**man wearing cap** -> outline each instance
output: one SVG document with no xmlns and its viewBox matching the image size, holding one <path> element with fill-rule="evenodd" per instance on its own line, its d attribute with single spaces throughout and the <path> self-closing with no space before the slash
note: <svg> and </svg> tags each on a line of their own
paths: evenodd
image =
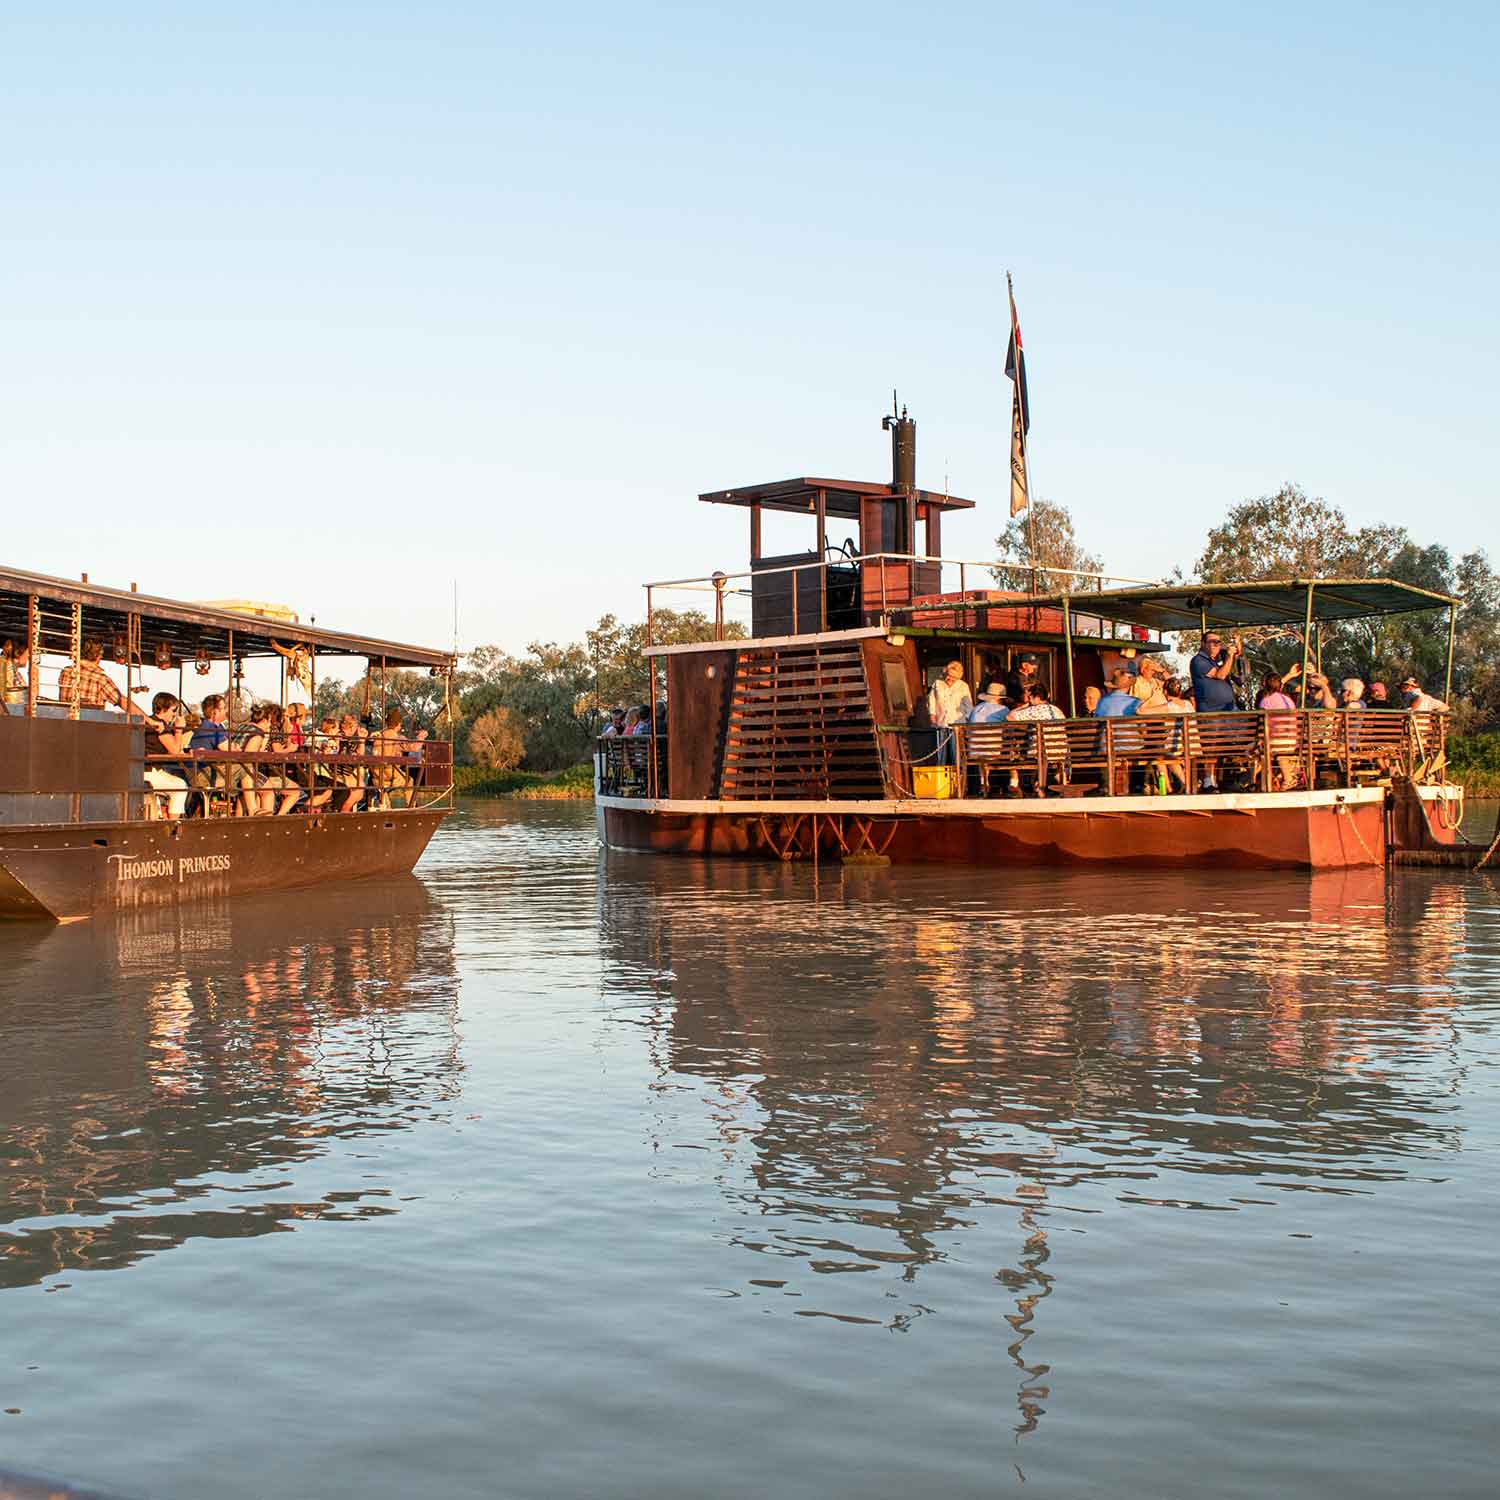
<svg viewBox="0 0 1500 1500">
<path fill-rule="evenodd" d="M 1448 712 L 1450 707 L 1444 702 L 1424 692 L 1416 678 L 1410 675 L 1399 687 L 1405 708 L 1411 712 L 1431 713 Z"/>
<path fill-rule="evenodd" d="M 1365 702 L 1368 709 L 1373 710 L 1390 710 L 1397 709 L 1399 705 L 1392 703 L 1389 697 L 1386 685 L 1379 681 L 1374 681 L 1368 685 Z"/>
<path fill-rule="evenodd" d="M 1005 695 L 1013 709 L 1027 705 L 1027 688 L 1037 681 L 1039 660 L 1036 654 L 1027 652 L 1020 656 L 1015 670 L 1008 674 L 1005 683 Z"/>
<path fill-rule="evenodd" d="M 995 721 L 1003 721 L 1010 712 L 1003 700 L 1003 693 L 1000 683 L 992 680 L 981 695 L 969 716 L 969 723 L 981 723 Z"/>
</svg>

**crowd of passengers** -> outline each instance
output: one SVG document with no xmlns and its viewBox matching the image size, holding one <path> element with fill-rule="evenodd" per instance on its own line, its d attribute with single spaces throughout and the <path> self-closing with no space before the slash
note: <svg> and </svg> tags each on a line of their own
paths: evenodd
<svg viewBox="0 0 1500 1500">
<path fill-rule="evenodd" d="M 627 736 L 649 736 L 654 733 L 664 735 L 666 707 L 665 699 L 659 699 L 654 720 L 650 704 L 642 704 L 631 708 L 617 707 L 611 710 L 610 717 L 600 732 L 602 739 Z"/>
<path fill-rule="evenodd" d="M 1238 636 L 1226 644 L 1217 632 L 1204 633 L 1186 678 L 1168 673 L 1163 662 L 1149 655 L 1140 659 L 1135 671 L 1121 667 L 1112 672 L 1104 689 L 1090 685 L 1083 690 L 1084 714 L 1099 719 L 1240 711 L 1234 681 L 1245 646 Z M 1064 720 L 1068 715 L 1053 702 L 1048 684 L 1040 678 L 1038 656 L 1025 652 L 1006 682 L 991 681 L 975 701 L 963 676 L 962 663 L 952 660 L 929 691 L 927 706 L 933 726 L 939 730 L 938 762 L 956 764 L 955 724 Z M 1255 710 L 1282 715 L 1302 707 L 1349 711 L 1448 712 L 1448 704 L 1424 692 L 1415 676 L 1403 679 L 1393 699 L 1385 683 L 1345 677 L 1337 688 L 1320 672 L 1308 672 L 1303 706 L 1287 692 L 1303 669 L 1295 662 L 1284 673 L 1266 672 L 1252 698 Z M 1271 746 L 1274 785 L 1283 788 L 1295 785 L 1301 772 L 1295 763 L 1296 720 L 1271 719 Z M 1164 760 L 1153 766 L 1161 790 L 1187 790 L 1182 760 Z M 1203 790 L 1216 790 L 1213 764 L 1204 766 Z M 1012 773 L 1009 788 L 1019 790 L 1018 778 Z"/>
<path fill-rule="evenodd" d="M 229 728 L 224 695 L 212 693 L 201 702 L 201 714 L 190 713 L 175 694 L 160 691 L 153 697 L 149 714 L 120 689 L 102 667 L 102 644 L 85 640 L 77 664 L 68 664 L 59 675 L 57 700 L 89 709 L 115 709 L 142 721 L 145 737 L 147 814 L 173 819 L 219 811 L 245 817 L 326 811 L 348 812 L 382 810 L 410 804 L 413 787 L 421 784 L 426 729 L 405 730 L 401 709 L 394 707 L 368 725 L 352 714 L 323 717 L 315 727 L 304 703 L 256 703 L 245 720 Z M 0 650 L 0 689 L 7 709 L 26 700 L 27 652 L 8 640 Z M 243 763 L 226 758 L 237 751 L 247 756 Z"/>
</svg>

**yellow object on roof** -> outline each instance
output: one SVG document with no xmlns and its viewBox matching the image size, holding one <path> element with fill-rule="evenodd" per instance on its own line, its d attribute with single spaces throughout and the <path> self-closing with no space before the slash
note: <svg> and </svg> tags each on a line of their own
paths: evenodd
<svg viewBox="0 0 1500 1500">
<path fill-rule="evenodd" d="M 198 601 L 203 607 L 224 610 L 252 616 L 295 624 L 299 619 L 298 613 L 287 606 L 259 601 L 233 599 L 229 600 Z"/>
</svg>

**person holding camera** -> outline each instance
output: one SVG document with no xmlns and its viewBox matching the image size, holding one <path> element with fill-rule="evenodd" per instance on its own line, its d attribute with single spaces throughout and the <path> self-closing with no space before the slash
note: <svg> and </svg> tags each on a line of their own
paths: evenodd
<svg viewBox="0 0 1500 1500">
<path fill-rule="evenodd" d="M 1244 651 L 1242 640 L 1237 635 L 1226 649 L 1222 645 L 1222 637 L 1210 630 L 1202 636 L 1199 652 L 1191 659 L 1190 668 L 1193 697 L 1197 713 L 1232 711 L 1237 707 L 1235 693 L 1230 680 L 1237 661 Z"/>
</svg>

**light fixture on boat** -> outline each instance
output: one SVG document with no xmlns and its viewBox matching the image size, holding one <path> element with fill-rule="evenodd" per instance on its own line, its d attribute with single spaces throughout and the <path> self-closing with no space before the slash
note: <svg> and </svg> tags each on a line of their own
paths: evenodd
<svg viewBox="0 0 1500 1500">
<path fill-rule="evenodd" d="M 116 633 L 112 639 L 111 651 L 114 662 L 121 665 L 127 664 L 129 657 L 127 639 L 123 633 Z"/>
<path fill-rule="evenodd" d="M 195 673 L 200 676 L 208 676 L 211 670 L 211 658 L 206 648 L 200 648 L 195 655 Z"/>
<path fill-rule="evenodd" d="M 170 670 L 174 663 L 170 647 L 167 642 L 163 641 L 157 644 L 154 655 L 155 666 L 160 670 L 165 671 Z"/>
</svg>

